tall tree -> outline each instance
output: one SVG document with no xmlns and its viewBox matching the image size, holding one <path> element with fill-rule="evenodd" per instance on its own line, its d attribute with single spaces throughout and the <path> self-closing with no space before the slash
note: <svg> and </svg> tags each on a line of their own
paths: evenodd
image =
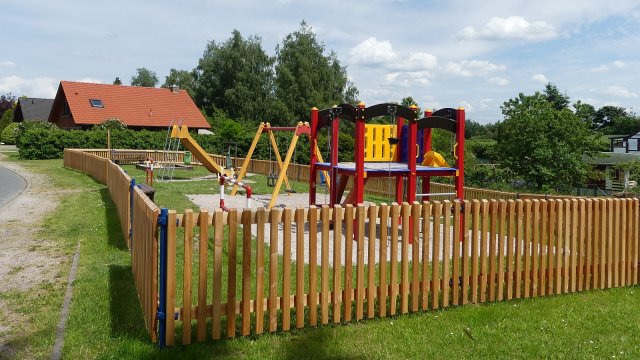
<svg viewBox="0 0 640 360">
<path fill-rule="evenodd" d="M 282 43 L 277 46 L 276 51 L 277 60 L 275 81 L 277 98 L 290 119 L 296 121 L 308 119 L 310 107 L 316 107 L 321 108 L 345 102 L 355 102 L 359 92 L 352 83 L 348 80 L 346 68 L 342 66 L 333 50 L 326 55 L 324 45 L 318 42 L 315 34 L 309 26 L 303 21 L 298 30 L 286 36 Z"/>
<path fill-rule="evenodd" d="M 5 111 L 10 110 L 8 109 L 13 109 L 15 105 L 17 100 L 15 96 L 13 96 L 10 91 L 9 93 L 0 96 L 0 117 L 2 117 Z"/>
<path fill-rule="evenodd" d="M 594 107 L 590 104 L 584 103 L 579 100 L 573 105 L 575 114 L 586 124 L 592 128 L 596 128 L 595 122 L 596 118 L 596 111 Z"/>
<path fill-rule="evenodd" d="M 604 106 L 596 111 L 594 121 L 597 127 L 607 134 L 617 134 L 621 135 L 626 133 L 626 126 L 616 126 L 619 125 L 627 124 L 634 120 L 628 118 L 632 117 L 625 108 L 616 106 Z"/>
<path fill-rule="evenodd" d="M 150 70 L 143 67 L 136 69 L 136 75 L 131 78 L 131 85 L 134 86 L 151 87 L 155 87 L 159 82 L 159 80 L 156 73 Z"/>
<path fill-rule="evenodd" d="M 586 123 L 568 109 L 559 110 L 542 94 L 537 92 L 529 97 L 521 93 L 518 97 L 505 102 L 502 107 L 504 121 L 499 125 L 496 148 L 500 158 L 500 164 L 522 178 L 542 189 L 543 185 L 562 186 L 583 182 L 591 166 L 584 162 L 584 157 L 594 156 L 598 149 L 598 142 Z"/>
<path fill-rule="evenodd" d="M 182 89 L 186 90 L 191 97 L 194 97 L 195 94 L 194 89 L 195 86 L 193 73 L 185 70 L 177 70 L 172 68 L 169 74 L 165 78 L 165 83 L 160 87 L 167 88 L 174 85 L 178 86 Z"/>
<path fill-rule="evenodd" d="M 547 83 L 545 87 L 544 94 L 547 101 L 551 103 L 556 110 L 561 110 L 567 108 L 570 102 L 568 95 L 561 93 L 557 87 L 557 86 L 551 83 Z"/>
<path fill-rule="evenodd" d="M 6 127 L 13 122 L 13 120 L 14 114 L 13 109 L 7 109 L 7 111 L 6 109 L 1 117 L 0 115 L 0 135 Z"/>
<path fill-rule="evenodd" d="M 234 30 L 230 38 L 222 44 L 218 44 L 214 41 L 209 42 L 199 63 L 194 72 L 195 82 L 195 96 L 196 104 L 211 115 L 218 109 L 225 111 L 232 119 L 270 120 L 269 115 L 273 98 L 273 67 L 274 59 L 266 54 L 262 48 L 260 37 L 254 36 L 244 39 L 238 30 Z"/>
</svg>

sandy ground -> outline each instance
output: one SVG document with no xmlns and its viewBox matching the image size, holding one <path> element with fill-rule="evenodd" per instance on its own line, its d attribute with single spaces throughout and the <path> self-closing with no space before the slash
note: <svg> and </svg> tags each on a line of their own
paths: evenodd
<svg viewBox="0 0 640 360">
<path fill-rule="evenodd" d="M 5 155 L 0 152 L 0 165 L 13 170 L 25 178 L 28 182 L 26 189 L 22 193 L 0 209 L 0 242 L 2 250 L 0 254 L 0 293 L 12 294 L 27 293 L 44 282 L 64 282 L 62 275 L 70 259 L 62 253 L 52 240 L 42 237 L 40 231 L 44 218 L 55 209 L 59 201 L 61 193 L 52 187 L 44 176 L 28 172 L 25 168 L 15 163 L 5 161 Z M 0 358 L 11 357 L 14 337 L 29 331 L 30 316 L 19 313 L 16 309 L 12 309 L 7 300 L 0 296 Z"/>
<path fill-rule="evenodd" d="M 302 193 L 300 194 L 279 195 L 274 208 L 290 207 L 291 208 L 308 207 L 308 194 Z M 186 195 L 190 200 L 201 208 L 211 211 L 219 208 L 219 195 Z M 377 264 L 380 260 L 380 246 L 386 246 L 386 258 L 388 262 L 391 258 L 390 223 L 388 224 L 389 230 L 389 238 L 380 241 L 379 237 L 380 227 L 379 219 L 376 225 L 376 235 L 374 239 L 374 255 L 372 259 Z M 237 195 L 235 196 L 225 195 L 225 205 L 231 208 L 237 208 L 241 209 L 246 207 L 246 197 Z M 250 208 L 266 207 L 270 200 L 271 195 L 258 195 L 253 198 Z M 369 225 L 365 222 L 365 240 L 363 249 L 364 263 L 369 263 Z M 331 266 L 334 261 L 334 230 L 329 231 L 328 261 Z M 294 222 L 291 231 L 292 237 L 291 248 L 292 260 L 295 260 L 297 249 L 296 236 L 297 230 Z M 284 254 L 283 241 L 283 225 L 280 223 L 278 235 L 278 254 Z M 309 254 L 308 229 L 305 228 L 304 255 L 305 262 L 309 264 Z M 342 229 L 341 252 L 340 264 L 345 264 L 345 246 L 346 237 L 344 236 L 345 230 L 344 225 Z M 401 261 L 402 253 L 402 227 L 398 231 L 399 235 L 397 247 L 397 259 Z M 352 240 L 352 263 L 357 264 L 357 242 Z M 321 236 L 319 232 L 317 252 L 318 256 L 317 263 L 321 264 Z M 431 234 L 427 233 L 429 240 L 428 259 L 433 258 L 431 244 L 433 240 Z M 270 240 L 269 224 L 265 228 L 265 243 L 269 244 Z M 412 246 L 410 243 L 407 249 L 410 261 L 412 258 Z M 257 225 L 252 225 L 252 236 L 257 236 Z M 439 230 L 442 240 L 445 229 L 442 224 Z M 453 240 L 453 227 L 449 227 L 451 237 Z M 419 252 L 421 260 L 423 250 L 420 246 Z M 318 200 L 322 202 L 322 196 L 318 194 Z M 437 256 L 442 259 L 442 252 Z M 421 232 L 421 237 L 425 235 Z"/>
<path fill-rule="evenodd" d="M 445 231 L 449 232 L 450 239 L 449 258 L 453 256 L 453 246 L 457 243 L 453 234 L 453 226 L 446 227 L 441 223 L 440 228 L 436 230 L 431 226 L 424 232 L 420 223 L 420 244 L 425 237 L 428 242 L 426 258 L 430 260 L 434 258 L 444 260 L 443 240 Z M 386 260 L 390 261 L 392 244 L 390 239 L 391 227 L 391 222 L 387 223 L 388 234 L 386 239 L 380 239 L 380 220 L 378 219 L 376 225 L 376 233 L 373 237 L 373 255 L 372 260 L 376 263 L 380 263 L 380 246 L 386 246 Z M 308 193 L 294 194 L 284 194 L 279 196 L 274 208 L 279 209 L 286 207 L 293 208 L 308 208 Z M 186 195 L 190 200 L 202 209 L 213 211 L 219 208 L 219 195 Z M 225 195 L 225 205 L 230 208 L 244 209 L 247 205 L 246 197 L 239 195 L 233 196 Z M 256 195 L 252 201 L 250 208 L 267 207 L 272 195 Z M 369 224 L 365 220 L 365 232 L 363 248 L 364 264 L 369 263 Z M 296 261 L 297 245 L 296 239 L 297 229 L 294 221 L 291 230 L 291 259 Z M 334 262 L 334 230 L 330 230 L 328 250 L 329 257 L 328 261 L 331 266 Z M 344 223 L 341 232 L 342 236 L 340 254 L 340 264 L 346 264 L 345 247 L 346 241 Z M 309 253 L 308 228 L 304 227 L 305 236 L 302 245 L 304 249 L 304 262 L 309 264 Z M 283 237 L 283 224 L 281 223 L 278 230 L 278 254 L 284 254 Z M 433 235 L 435 231 L 440 231 L 440 248 L 438 254 L 433 254 Z M 398 229 L 397 258 L 399 262 L 402 257 L 402 224 Z M 318 242 L 316 252 L 318 254 L 317 263 L 321 265 L 321 223 L 319 223 Z M 352 256 L 351 260 L 353 264 L 357 264 L 357 242 L 349 239 L 352 243 Z M 270 244 L 270 237 L 269 224 L 266 224 L 264 231 L 266 244 Z M 407 244 L 408 261 L 412 261 L 413 251 L 412 244 Z M 466 245 L 471 254 L 471 240 L 465 244 L 461 244 L 460 250 L 462 254 L 462 247 Z M 252 225 L 252 234 L 255 238 L 258 232 L 257 225 Z M 419 258 L 422 262 L 424 247 L 419 246 Z M 500 246 L 496 243 L 493 251 L 497 254 Z M 322 195 L 318 194 L 318 203 L 323 201 Z M 491 246 L 487 244 L 487 254 L 491 253 Z M 505 240 L 504 245 L 504 253 L 507 254 L 507 245 Z M 469 240 L 473 231 L 469 230 Z M 524 247 L 524 242 L 520 244 L 520 248 Z"/>
</svg>

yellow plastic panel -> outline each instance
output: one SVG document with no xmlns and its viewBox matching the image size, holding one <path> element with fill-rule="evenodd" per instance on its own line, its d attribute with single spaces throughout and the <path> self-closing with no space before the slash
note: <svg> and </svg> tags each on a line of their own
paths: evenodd
<svg viewBox="0 0 640 360">
<path fill-rule="evenodd" d="M 396 125 L 367 124 L 365 127 L 365 161 L 380 161 L 380 162 L 393 160 L 396 146 L 391 145 L 388 140 L 391 137 L 396 137 Z"/>
</svg>

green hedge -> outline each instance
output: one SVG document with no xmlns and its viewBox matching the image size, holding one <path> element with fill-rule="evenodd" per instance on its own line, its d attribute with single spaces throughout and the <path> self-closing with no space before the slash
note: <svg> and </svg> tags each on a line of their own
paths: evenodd
<svg viewBox="0 0 640 360">
<path fill-rule="evenodd" d="M 92 130 L 64 130 L 58 128 L 53 124 L 36 121 L 25 121 L 18 126 L 16 142 L 20 157 L 26 159 L 48 159 L 61 158 L 65 148 L 107 148 L 107 130 L 99 127 Z M 247 153 L 259 125 L 246 124 L 242 126 L 232 121 L 222 121 L 213 130 L 217 132 L 213 135 L 206 135 L 192 134 L 195 140 L 209 153 L 226 154 L 229 149 L 229 142 L 237 143 L 237 157 L 244 157 Z M 149 149 L 162 150 L 166 148 L 167 130 L 151 131 L 147 130 L 111 129 L 110 134 L 112 149 Z M 253 159 L 276 159 L 272 152 L 267 134 L 263 134 L 254 154 Z M 294 161 L 298 163 L 308 163 L 309 155 L 309 146 L 307 137 L 301 137 L 296 150 Z M 277 140 L 283 158 L 289 145 L 292 134 L 288 133 L 278 133 Z M 230 150 L 232 156 L 236 155 L 235 143 Z M 185 150 L 181 145 L 178 150 Z"/>
</svg>

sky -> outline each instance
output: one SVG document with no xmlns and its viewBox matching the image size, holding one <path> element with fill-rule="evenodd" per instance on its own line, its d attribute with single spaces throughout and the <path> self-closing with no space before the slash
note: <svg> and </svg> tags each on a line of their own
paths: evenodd
<svg viewBox="0 0 640 360">
<path fill-rule="evenodd" d="M 484 124 L 503 120 L 500 105 L 521 93 L 532 94 L 551 82 L 574 103 L 579 100 L 599 108 L 606 105 L 622 106 L 635 113 L 640 107 L 640 4 L 638 0 L 555 0 L 519 1 L 515 0 L 451 1 L 372 0 L 366 1 L 336 0 L 264 0 L 260 1 L 174 0 L 47 1 L 21 0 L 2 4 L 4 39 L 0 57 L 0 94 L 11 93 L 16 96 L 54 98 L 60 80 L 111 83 L 117 76 L 128 85 L 137 68 L 144 67 L 156 72 L 162 84 L 170 69 L 191 70 L 196 67 L 208 42 L 224 43 L 235 28 L 245 37 L 256 35 L 262 39 L 263 49 L 271 56 L 286 35 L 299 29 L 303 20 L 311 27 L 327 51 L 334 51 L 360 93 L 360 99 L 370 105 L 385 102 L 397 102 L 410 95 L 421 108 L 465 107 L 468 119 Z"/>
</svg>

